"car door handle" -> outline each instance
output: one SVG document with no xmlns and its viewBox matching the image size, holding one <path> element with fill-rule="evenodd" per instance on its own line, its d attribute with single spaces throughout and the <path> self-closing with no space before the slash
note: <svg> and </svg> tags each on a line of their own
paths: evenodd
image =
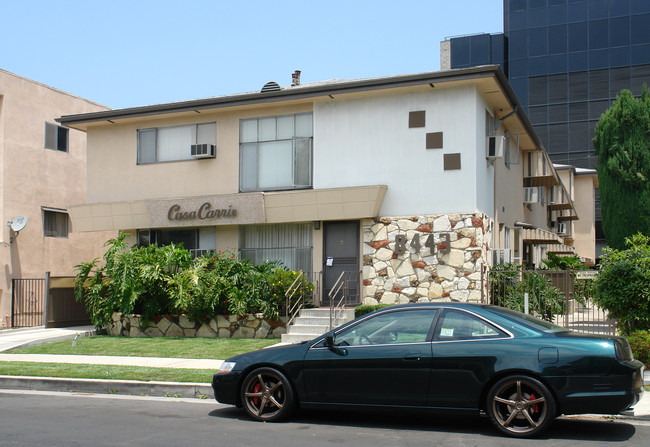
<svg viewBox="0 0 650 447">
<path fill-rule="evenodd" d="M 417 361 L 421 360 L 422 356 L 423 355 L 417 354 L 411 354 L 413 355 L 408 355 L 403 358 L 404 361 Z"/>
</svg>

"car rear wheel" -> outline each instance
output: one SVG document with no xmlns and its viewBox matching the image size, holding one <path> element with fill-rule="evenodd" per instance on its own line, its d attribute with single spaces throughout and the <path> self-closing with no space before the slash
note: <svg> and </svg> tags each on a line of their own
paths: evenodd
<svg viewBox="0 0 650 447">
<path fill-rule="evenodd" d="M 243 383 L 241 391 L 241 401 L 246 412 L 252 417 L 258 420 L 271 422 L 281 420 L 289 416 L 295 406 L 295 397 L 291 385 L 288 380 L 281 372 L 271 368 L 258 368 L 247 375 Z"/>
<path fill-rule="evenodd" d="M 493 385 L 487 396 L 487 412 L 492 422 L 499 431 L 511 436 L 524 438 L 537 436 L 547 429 L 555 417 L 555 403 L 552 395 L 546 386 L 534 378 L 526 376 L 512 376 L 501 379 Z"/>
</svg>

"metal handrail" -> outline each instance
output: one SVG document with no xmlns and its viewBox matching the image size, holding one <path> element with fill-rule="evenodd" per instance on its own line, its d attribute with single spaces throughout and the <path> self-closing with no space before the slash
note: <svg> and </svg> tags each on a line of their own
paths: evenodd
<svg viewBox="0 0 650 447">
<path fill-rule="evenodd" d="M 330 291 L 328 295 L 330 306 L 330 317 L 329 330 L 334 329 L 334 322 L 338 321 L 340 315 L 342 311 L 342 304 L 347 297 L 347 287 L 343 287 L 347 283 L 345 278 L 350 272 L 343 271 L 338 278 Z M 339 301 L 335 304 L 334 300 L 338 294 L 342 287 L 343 289 L 343 293 Z"/>
<path fill-rule="evenodd" d="M 295 301 L 292 305 L 291 301 L 295 294 L 301 289 L 302 289 L 303 283 L 302 281 L 304 274 L 302 270 L 300 270 L 297 276 L 285 293 L 285 303 L 286 325 L 287 328 L 292 323 L 296 316 L 304 306 L 304 294 L 301 293 L 300 300 Z"/>
</svg>

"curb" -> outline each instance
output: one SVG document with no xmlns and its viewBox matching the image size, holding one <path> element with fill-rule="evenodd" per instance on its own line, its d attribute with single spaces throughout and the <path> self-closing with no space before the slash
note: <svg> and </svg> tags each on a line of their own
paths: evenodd
<svg viewBox="0 0 650 447">
<path fill-rule="evenodd" d="M 127 380 L 79 379 L 17 376 L 0 376 L 0 389 L 5 389 L 39 391 L 52 391 L 103 394 L 136 395 L 166 397 L 201 398 L 205 396 L 213 398 L 213 391 L 210 384 L 206 383 L 154 382 L 146 382 Z"/>
</svg>

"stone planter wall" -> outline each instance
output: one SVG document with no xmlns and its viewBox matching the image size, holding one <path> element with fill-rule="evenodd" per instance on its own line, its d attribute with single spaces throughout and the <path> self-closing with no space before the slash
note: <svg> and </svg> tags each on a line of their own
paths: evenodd
<svg viewBox="0 0 650 447">
<path fill-rule="evenodd" d="M 389 304 L 440 300 L 466 302 L 481 302 L 481 289 L 486 286 L 481 278 L 486 266 L 491 238 L 489 217 L 481 213 L 403 217 L 382 217 L 363 221 L 363 304 Z"/>
<path fill-rule="evenodd" d="M 161 316 L 145 322 L 139 315 L 128 315 L 115 312 L 112 317 L 111 322 L 107 328 L 108 335 L 119 336 L 142 337 L 182 337 L 233 338 L 280 338 L 281 334 L 286 333 L 285 318 L 281 317 L 280 321 L 264 319 L 261 315 L 247 315 L 243 316 L 229 315 L 219 315 L 205 322 L 197 323 L 190 321 L 186 315 L 174 316 Z"/>
</svg>

